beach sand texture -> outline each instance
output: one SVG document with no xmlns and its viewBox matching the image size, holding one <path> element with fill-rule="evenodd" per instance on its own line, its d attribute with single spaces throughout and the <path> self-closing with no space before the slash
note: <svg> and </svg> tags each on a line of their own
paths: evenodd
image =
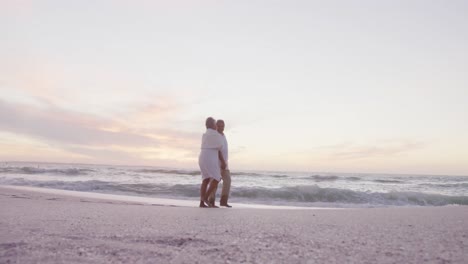
<svg viewBox="0 0 468 264">
<path fill-rule="evenodd" d="M 240 263 L 244 262 L 251 263 L 468 263 L 468 206 L 355 209 L 330 209 L 326 210 L 308 209 L 291 210 L 279 209 L 202 209 L 194 207 L 183 207 L 146 205 L 138 203 L 84 198 L 0 187 L 0 263 Z"/>
</svg>

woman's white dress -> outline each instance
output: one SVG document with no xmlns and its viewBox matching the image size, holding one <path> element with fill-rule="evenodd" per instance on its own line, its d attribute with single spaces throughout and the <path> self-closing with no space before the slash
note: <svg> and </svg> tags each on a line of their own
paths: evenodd
<svg viewBox="0 0 468 264">
<path fill-rule="evenodd" d="M 222 150 L 224 145 L 222 135 L 215 130 L 211 129 L 207 129 L 207 131 L 203 134 L 202 138 L 201 151 L 199 157 L 199 165 L 203 179 L 211 178 L 219 181 L 221 180 L 221 176 L 220 163 L 219 159 L 218 152 Z"/>
</svg>

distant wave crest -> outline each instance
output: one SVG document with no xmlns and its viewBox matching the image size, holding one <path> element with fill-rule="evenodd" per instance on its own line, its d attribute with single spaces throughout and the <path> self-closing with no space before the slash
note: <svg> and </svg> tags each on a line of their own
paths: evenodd
<svg viewBox="0 0 468 264">
<path fill-rule="evenodd" d="M 377 180 L 373 180 L 373 182 L 382 183 L 396 183 L 396 184 L 400 183 L 404 183 L 404 181 L 397 180 L 387 179 L 375 179 Z"/>
<path fill-rule="evenodd" d="M 177 170 L 159 169 L 143 169 L 139 170 L 136 170 L 136 172 L 143 173 L 156 173 L 167 174 L 186 175 L 191 175 L 193 176 L 202 174 L 199 172 L 201 171 L 195 171 L 181 170 Z"/>
<path fill-rule="evenodd" d="M 309 177 L 317 182 L 326 181 L 334 181 L 338 179 L 339 179 L 339 177 L 334 175 L 313 175 Z"/>
<path fill-rule="evenodd" d="M 95 171 L 91 169 L 79 168 L 55 169 L 48 169 L 37 167 L 29 167 L 25 166 L 27 167 L 10 167 L 0 168 L 0 173 L 22 174 L 52 174 L 71 175 L 69 176 L 78 175 L 85 175 L 91 172 Z"/>
</svg>

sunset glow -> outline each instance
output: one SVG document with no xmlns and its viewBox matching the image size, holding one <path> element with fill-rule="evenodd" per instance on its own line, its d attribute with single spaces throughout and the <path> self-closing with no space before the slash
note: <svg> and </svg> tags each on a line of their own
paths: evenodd
<svg viewBox="0 0 468 264">
<path fill-rule="evenodd" d="M 466 1 L 136 1 L 22 1 L 8 0 L 0 2 L 0 161 L 29 161 L 161 166 L 165 167 L 196 168 L 205 117 L 225 119 L 227 136 L 230 146 L 230 169 L 403 173 L 468 175 L 468 5 Z"/>
</svg>

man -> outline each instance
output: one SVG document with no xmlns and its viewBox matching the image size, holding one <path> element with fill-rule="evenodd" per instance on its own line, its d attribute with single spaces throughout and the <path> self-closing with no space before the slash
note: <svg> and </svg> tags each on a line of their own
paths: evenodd
<svg viewBox="0 0 468 264">
<path fill-rule="evenodd" d="M 221 180 L 220 163 L 224 168 L 226 165 L 222 156 L 221 152 L 223 149 L 224 143 L 221 135 L 216 130 L 216 122 L 211 116 L 206 119 L 205 125 L 207 129 L 202 138 L 201 151 L 199 157 L 199 164 L 202 176 L 202 182 L 200 192 L 200 207 L 215 207 L 215 205 L 208 202 L 209 195 L 213 192 L 216 191 L 218 183 Z"/>
<path fill-rule="evenodd" d="M 224 161 L 224 166 L 220 161 L 220 168 L 223 181 L 223 186 L 220 201 L 220 206 L 224 206 L 229 208 L 233 206 L 228 205 L 228 200 L 230 191 L 231 181 L 230 172 L 228 166 L 228 145 L 226 137 L 224 134 L 225 124 L 223 120 L 219 119 L 216 123 L 218 134 L 222 135 L 223 143 L 223 147 L 221 151 L 221 157 Z M 214 205 L 215 201 L 216 193 L 216 188 L 209 198 L 209 202 Z"/>
</svg>

